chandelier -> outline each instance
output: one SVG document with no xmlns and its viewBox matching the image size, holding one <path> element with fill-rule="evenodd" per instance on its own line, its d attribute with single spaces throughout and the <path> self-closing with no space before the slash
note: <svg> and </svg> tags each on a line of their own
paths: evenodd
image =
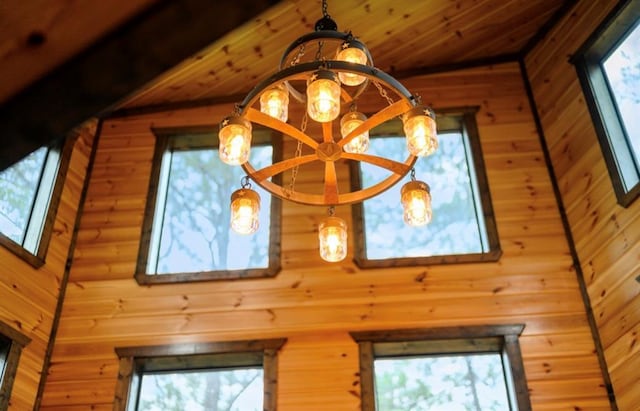
<svg viewBox="0 0 640 411">
<path fill-rule="evenodd" d="M 251 187 L 249 179 L 279 198 L 303 204 L 329 207 L 329 215 L 319 226 L 319 245 L 321 258 L 334 263 L 345 258 L 347 251 L 347 226 L 345 220 L 334 215 L 334 206 L 357 203 L 377 195 L 394 185 L 409 173 L 412 179 L 401 188 L 401 201 L 404 211 L 404 220 L 408 225 L 419 226 L 429 223 L 432 215 L 429 185 L 416 179 L 413 166 L 417 158 L 431 155 L 438 147 L 434 112 L 390 75 L 374 67 L 373 60 L 366 46 L 350 33 L 338 32 L 337 25 L 328 14 L 326 0 L 322 0 L 323 17 L 316 22 L 315 31 L 302 36 L 289 45 L 284 52 L 277 72 L 255 86 L 233 112 L 220 123 L 219 138 L 219 155 L 222 161 L 231 165 L 241 165 L 247 176 L 243 179 L 242 187 L 231 195 L 231 228 L 242 235 L 257 231 L 260 197 Z M 252 124 L 264 126 L 295 140 L 297 148 L 294 156 L 259 169 L 254 168 L 249 161 L 252 136 Z M 376 127 L 397 117 L 401 118 L 406 139 L 407 155 L 403 162 L 368 154 L 369 132 Z M 388 173 L 385 178 L 369 186 L 343 191 L 339 190 L 336 172 L 336 162 L 342 159 L 366 163 L 382 168 Z M 296 189 L 295 181 L 299 167 L 312 162 L 324 162 L 324 183 L 320 192 L 306 192 Z M 357 110 L 358 100 L 364 91 L 372 86 L 376 88 L 384 104 L 368 116 Z M 289 115 L 289 103 L 301 105 L 296 113 L 303 113 L 299 127 L 293 125 Z M 292 174 L 288 184 L 276 182 L 271 178 L 286 171 Z M 310 122 L 314 122 L 318 136 L 308 134 Z"/>
</svg>

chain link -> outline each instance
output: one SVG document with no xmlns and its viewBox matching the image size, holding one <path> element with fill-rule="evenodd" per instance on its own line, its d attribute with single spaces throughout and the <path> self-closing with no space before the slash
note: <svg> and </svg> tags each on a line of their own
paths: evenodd
<svg viewBox="0 0 640 411">
<path fill-rule="evenodd" d="M 329 17 L 328 11 L 327 8 L 327 2 L 326 0 L 322 0 L 322 12 L 324 17 Z"/>
<path fill-rule="evenodd" d="M 291 177 L 288 188 L 283 187 L 283 191 L 286 197 L 290 198 L 295 189 L 295 184 L 299 169 L 299 164 L 293 167 L 291 174 Z M 303 116 L 300 129 L 305 134 L 308 123 L 308 116 L 306 110 Z M 302 141 L 298 140 L 295 154 L 295 158 L 301 157 L 302 153 L 302 145 L 303 145 Z"/>
<path fill-rule="evenodd" d="M 385 98 L 389 105 L 392 105 L 394 102 L 389 96 L 387 92 L 377 81 L 373 81 L 373 83 L 378 90 L 380 94 L 383 98 Z"/>
<path fill-rule="evenodd" d="M 301 44 L 297 54 L 296 55 L 292 60 L 290 64 L 292 66 L 294 66 L 298 64 L 303 56 L 305 52 L 305 43 Z"/>
</svg>

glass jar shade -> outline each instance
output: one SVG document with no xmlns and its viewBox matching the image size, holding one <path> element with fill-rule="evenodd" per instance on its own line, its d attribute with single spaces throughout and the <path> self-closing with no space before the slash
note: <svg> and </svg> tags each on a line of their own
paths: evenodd
<svg viewBox="0 0 640 411">
<path fill-rule="evenodd" d="M 401 190 L 401 201 L 403 208 L 403 216 L 405 223 L 411 226 L 420 226 L 428 224 L 432 218 L 432 214 L 430 190 L 428 185 L 421 181 L 410 181 L 403 186 Z"/>
<path fill-rule="evenodd" d="M 436 122 L 433 115 L 430 110 L 422 107 L 416 107 L 404 116 L 403 122 L 404 122 L 403 128 L 406 136 L 407 148 L 412 155 L 417 156 L 424 157 L 434 153 L 438 147 Z"/>
<path fill-rule="evenodd" d="M 242 188 L 234 192 L 231 197 L 231 203 L 230 207 L 231 211 L 231 227 L 237 234 L 251 234 L 257 231 L 259 227 L 260 198 L 256 191 L 249 189 Z"/>
<path fill-rule="evenodd" d="M 329 216 L 319 224 L 319 239 L 320 255 L 323 260 L 330 262 L 337 262 L 342 260 L 346 257 L 347 251 L 347 226 L 345 221 L 339 217 Z"/>
<path fill-rule="evenodd" d="M 277 86 L 279 87 L 270 88 L 263 92 L 260 98 L 260 111 L 283 122 L 287 122 L 288 115 L 289 94 L 285 87 Z"/>
<path fill-rule="evenodd" d="M 365 65 L 367 64 L 367 56 L 362 49 L 355 47 L 351 47 L 346 43 L 347 46 L 339 51 L 335 60 Z M 342 84 L 349 86 L 357 86 L 361 84 L 365 81 L 366 77 L 361 75 L 349 72 L 339 72 L 339 78 Z"/>
<path fill-rule="evenodd" d="M 306 92 L 307 98 L 307 111 L 310 118 L 318 122 L 327 122 L 332 121 L 337 118 L 340 112 L 340 103 L 341 87 L 337 75 L 331 71 L 325 70 L 318 70 L 308 79 Z"/>
<path fill-rule="evenodd" d="M 352 131 L 366 121 L 366 117 L 364 114 L 357 112 L 349 112 L 342 117 L 341 122 L 341 134 L 344 139 L 347 135 Z M 353 138 L 348 143 L 344 145 L 344 151 L 351 153 L 365 153 L 369 146 L 369 132 L 368 130 Z"/>
<path fill-rule="evenodd" d="M 251 141 L 251 132 L 252 128 L 250 122 L 238 116 L 232 116 L 224 119 L 220 126 L 219 137 L 219 157 L 225 163 L 231 165 L 240 165 L 248 161 L 249 157 Z"/>
</svg>

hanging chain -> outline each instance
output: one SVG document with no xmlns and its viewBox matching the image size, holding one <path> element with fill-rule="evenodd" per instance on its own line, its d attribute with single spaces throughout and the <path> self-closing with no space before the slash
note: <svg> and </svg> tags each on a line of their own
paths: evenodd
<svg viewBox="0 0 640 411">
<path fill-rule="evenodd" d="M 294 192 L 296 179 L 299 169 L 299 165 L 297 165 L 292 168 L 291 179 L 288 188 L 283 188 L 284 193 L 287 198 L 290 198 L 292 193 Z M 306 110 L 302 119 L 300 130 L 305 134 L 308 122 L 308 116 Z M 301 157 L 302 153 L 302 145 L 303 145 L 302 141 L 298 140 L 295 154 L 295 158 Z"/>
<path fill-rule="evenodd" d="M 322 60 L 322 52 L 324 44 L 324 41 L 319 41 L 318 44 L 318 49 L 315 57 L 315 61 L 319 61 Z"/>
<path fill-rule="evenodd" d="M 328 212 L 329 216 L 334 216 L 335 214 L 335 206 L 332 205 L 328 207 Z"/>
<path fill-rule="evenodd" d="M 389 105 L 392 105 L 394 102 L 388 94 L 386 90 L 376 81 L 373 81 L 373 83 L 378 90 L 381 96 L 387 101 Z"/>
<path fill-rule="evenodd" d="M 241 187 L 244 189 L 250 189 L 251 187 L 251 183 L 249 177 L 245 175 L 241 180 Z"/>
<path fill-rule="evenodd" d="M 416 171 L 415 173 L 415 168 L 412 168 L 410 174 L 411 181 L 416 181 L 416 176 L 415 178 Z"/>
<path fill-rule="evenodd" d="M 327 10 L 327 2 L 326 0 L 322 0 L 322 9 L 323 17 L 326 17 L 324 18 L 330 17 Z"/>
<path fill-rule="evenodd" d="M 305 43 L 301 44 L 299 49 L 296 55 L 292 60 L 290 64 L 292 66 L 299 64 L 300 60 L 303 56 L 305 52 Z"/>
</svg>

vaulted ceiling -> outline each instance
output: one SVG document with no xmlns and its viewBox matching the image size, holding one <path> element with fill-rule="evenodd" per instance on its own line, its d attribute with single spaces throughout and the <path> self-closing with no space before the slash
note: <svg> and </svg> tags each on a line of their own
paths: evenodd
<svg viewBox="0 0 640 411">
<path fill-rule="evenodd" d="M 0 118 L 5 124 L 7 144 L 0 154 L 0 168 L 25 154 L 27 149 L 94 115 L 120 109 L 155 107 L 184 102 L 197 103 L 238 100 L 258 81 L 275 72 L 284 49 L 299 36 L 313 30 L 315 21 L 322 16 L 320 0 L 298 0 L 268 1 L 246 0 L 215 2 L 184 0 L 157 3 L 152 0 L 132 0 L 112 2 L 76 1 L 61 2 L 8 0 L 0 3 L 0 100 L 3 104 Z M 328 12 L 342 31 L 350 31 L 369 47 L 376 67 L 400 78 L 466 63 L 515 59 L 543 31 L 556 14 L 564 12 L 573 1 L 545 0 L 342 0 L 328 2 Z M 165 14 L 165 3 L 176 9 Z M 39 128 L 29 127 L 37 116 Z M 139 32 L 156 35 L 150 39 Z"/>
</svg>

